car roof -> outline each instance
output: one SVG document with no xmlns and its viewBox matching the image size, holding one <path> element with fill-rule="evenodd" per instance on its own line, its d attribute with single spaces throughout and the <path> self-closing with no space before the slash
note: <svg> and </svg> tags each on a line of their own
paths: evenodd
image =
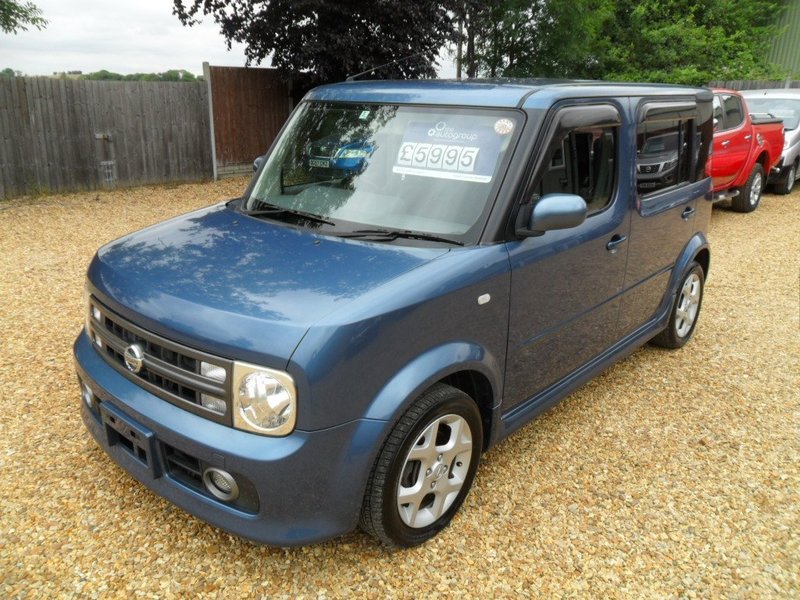
<svg viewBox="0 0 800 600">
<path fill-rule="evenodd" d="M 349 81 L 321 86 L 309 91 L 305 99 L 320 101 L 339 101 L 373 103 L 397 103 L 481 107 L 500 107 L 509 108 L 540 105 L 547 106 L 557 99 L 565 97 L 685 96 L 703 94 L 708 95 L 708 89 L 659 84 L 618 83 L 597 81 L 543 79 L 493 79 L 437 80 L 379 80 Z M 527 102 L 535 97 L 542 102 Z"/>
</svg>

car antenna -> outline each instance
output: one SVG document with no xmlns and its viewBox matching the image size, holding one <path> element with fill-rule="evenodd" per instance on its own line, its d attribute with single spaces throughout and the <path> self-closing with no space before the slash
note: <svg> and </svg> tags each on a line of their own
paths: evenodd
<svg viewBox="0 0 800 600">
<path fill-rule="evenodd" d="M 353 81 L 362 76 L 376 71 L 384 68 L 390 66 L 406 61 L 421 55 L 425 53 L 425 50 L 417 53 L 403 57 L 385 64 L 377 66 L 359 73 L 346 77 L 345 81 Z"/>
</svg>

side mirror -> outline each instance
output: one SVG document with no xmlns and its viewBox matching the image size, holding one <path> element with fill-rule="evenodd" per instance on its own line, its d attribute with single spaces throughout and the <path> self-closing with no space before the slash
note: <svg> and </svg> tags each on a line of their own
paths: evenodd
<svg viewBox="0 0 800 600">
<path fill-rule="evenodd" d="M 265 158 L 263 155 L 256 158 L 253 163 L 253 171 L 256 172 L 261 166 Z"/>
<path fill-rule="evenodd" d="M 559 194 L 555 193 L 545 195 L 535 203 L 524 228 L 517 228 L 516 234 L 523 237 L 539 236 L 546 231 L 552 230 L 573 228 L 583 223 L 587 213 L 587 205 L 585 200 L 580 196 L 572 194 Z"/>
</svg>

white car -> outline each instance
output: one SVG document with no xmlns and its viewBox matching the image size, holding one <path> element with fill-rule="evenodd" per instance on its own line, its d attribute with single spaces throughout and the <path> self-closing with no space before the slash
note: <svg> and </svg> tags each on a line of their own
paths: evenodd
<svg viewBox="0 0 800 600">
<path fill-rule="evenodd" d="M 766 89 L 764 90 L 749 90 L 741 92 L 746 99 L 751 114 L 767 114 L 783 119 L 785 140 L 781 160 L 769 175 L 769 180 L 773 185 L 775 191 L 780 194 L 790 194 L 800 173 L 800 89 Z"/>
</svg>

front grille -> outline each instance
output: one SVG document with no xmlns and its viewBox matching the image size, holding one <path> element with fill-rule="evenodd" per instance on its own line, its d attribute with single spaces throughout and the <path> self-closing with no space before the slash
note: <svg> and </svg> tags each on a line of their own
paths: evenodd
<svg viewBox="0 0 800 600">
<path fill-rule="evenodd" d="M 182 345 L 158 336 L 135 325 L 108 309 L 92 296 L 89 305 L 88 333 L 100 355 L 121 373 L 152 393 L 178 406 L 218 422 L 231 424 L 229 383 L 232 375 L 232 362 Z M 222 383 L 201 374 L 201 361 L 224 368 L 227 382 Z M 223 399 L 226 405 L 225 413 L 221 414 L 206 408 L 201 404 L 201 394 Z M 125 351 L 135 345 L 142 353 L 142 364 L 138 371 L 133 370 L 126 364 Z M 94 310 L 99 311 L 99 320 Z"/>
<path fill-rule="evenodd" d="M 639 165 L 639 173 L 650 174 L 658 172 L 660 164 L 655 164 L 653 165 Z"/>
</svg>

